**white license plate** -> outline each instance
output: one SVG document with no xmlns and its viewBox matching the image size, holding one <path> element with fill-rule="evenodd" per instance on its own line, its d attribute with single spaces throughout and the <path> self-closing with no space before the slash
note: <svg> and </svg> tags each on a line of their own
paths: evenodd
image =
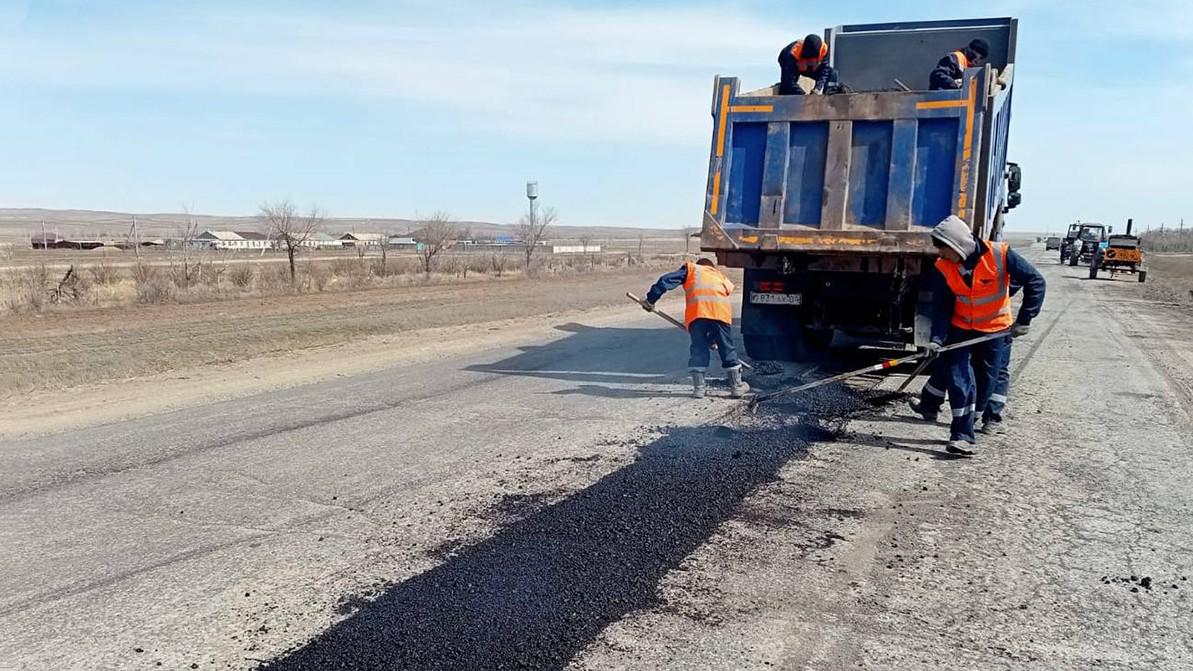
<svg viewBox="0 0 1193 671">
<path fill-rule="evenodd" d="M 750 303 L 755 304 L 786 305 L 802 305 L 802 294 L 768 293 L 752 292 L 750 296 Z"/>
</svg>

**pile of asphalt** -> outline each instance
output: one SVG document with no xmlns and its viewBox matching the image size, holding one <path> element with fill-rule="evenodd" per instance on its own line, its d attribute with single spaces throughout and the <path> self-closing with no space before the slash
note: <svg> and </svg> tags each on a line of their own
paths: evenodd
<svg viewBox="0 0 1193 671">
<path fill-rule="evenodd" d="M 868 406 L 859 396 L 837 386 L 770 406 L 730 426 L 678 427 L 640 450 L 637 460 L 570 496 L 508 524 L 486 541 L 458 549 L 438 567 L 383 590 L 377 598 L 353 604 L 359 609 L 306 644 L 260 666 L 270 670 L 380 669 L 560 669 L 607 626 L 632 612 L 656 605 L 656 589 L 663 577 L 712 535 L 756 487 L 773 479 L 784 464 L 804 454 L 809 442 L 833 439 L 835 421 Z"/>
</svg>

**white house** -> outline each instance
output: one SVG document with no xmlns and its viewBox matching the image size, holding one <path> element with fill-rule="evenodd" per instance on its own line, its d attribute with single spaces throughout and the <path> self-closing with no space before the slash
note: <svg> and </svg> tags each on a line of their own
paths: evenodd
<svg viewBox="0 0 1193 671">
<path fill-rule="evenodd" d="M 344 246 L 381 246 L 387 237 L 381 233 L 369 233 L 349 232 L 342 235 L 339 239 Z"/>
<path fill-rule="evenodd" d="M 344 241 L 340 239 L 325 233 L 313 233 L 307 240 L 302 243 L 302 246 L 317 249 L 337 249 L 344 247 Z"/>
<path fill-rule="evenodd" d="M 273 245 L 268 236 L 262 233 L 243 231 L 239 232 L 227 231 L 205 231 L 193 239 L 193 244 L 200 247 L 227 250 L 258 250 L 271 249 Z"/>
<path fill-rule="evenodd" d="M 413 237 L 407 236 L 390 236 L 387 242 L 389 247 L 404 248 L 416 248 L 418 243 Z"/>
</svg>

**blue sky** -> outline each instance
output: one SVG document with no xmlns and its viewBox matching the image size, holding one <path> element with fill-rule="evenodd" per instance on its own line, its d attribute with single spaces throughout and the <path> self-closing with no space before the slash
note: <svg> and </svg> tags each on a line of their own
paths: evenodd
<svg viewBox="0 0 1193 671">
<path fill-rule="evenodd" d="M 446 0 L 328 2 L 0 1 L 0 206 L 201 212 L 249 215 L 262 200 L 284 197 L 318 203 L 337 216 L 409 216 L 443 208 L 462 218 L 512 222 L 523 211 L 525 179 L 538 179 L 544 203 L 558 207 L 566 223 L 674 227 L 700 224 L 709 141 L 712 75 L 739 75 L 750 88 L 775 82 L 774 54 L 791 38 L 836 24 L 906 19 L 956 18 L 939 2 L 837 2 L 819 8 L 792 2 L 479 2 Z M 1146 226 L 1193 216 L 1193 4 L 1183 0 L 1040 2 L 994 0 L 982 4 L 979 15 L 1021 18 L 1011 155 L 1025 170 L 1025 201 L 1010 223 L 1021 230 L 1057 229 L 1076 218 L 1117 222 L 1132 215 Z"/>
</svg>

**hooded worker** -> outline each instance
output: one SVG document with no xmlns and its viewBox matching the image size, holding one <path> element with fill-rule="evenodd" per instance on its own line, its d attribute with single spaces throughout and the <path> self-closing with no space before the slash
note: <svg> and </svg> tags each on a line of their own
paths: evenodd
<svg viewBox="0 0 1193 671">
<path fill-rule="evenodd" d="M 730 297 L 735 287 L 710 259 L 702 258 L 695 262 L 687 262 L 677 270 L 661 276 L 648 292 L 643 307 L 652 312 L 656 303 L 666 291 L 682 286 L 686 295 L 685 326 L 690 336 L 690 356 L 688 364 L 695 398 L 703 398 L 706 393 L 705 375 L 710 362 L 710 349 L 714 348 L 719 352 L 722 368 L 728 373 L 731 398 L 741 398 L 750 388 L 742 379 L 742 367 L 737 355 L 732 336 L 733 309 Z"/>
<path fill-rule="evenodd" d="M 782 95 L 801 95 L 805 93 L 798 82 L 801 76 L 813 80 L 814 84 L 811 93 L 816 94 L 832 93 L 838 86 L 838 76 L 836 70 L 828 64 L 828 48 L 821 38 L 813 34 L 809 34 L 804 38 L 787 45 L 780 52 L 778 58 L 781 74 L 778 93 Z"/>
<path fill-rule="evenodd" d="M 929 350 L 938 351 L 947 344 L 958 343 L 994 333 L 1007 332 L 1010 338 L 1028 334 L 1031 322 L 1039 313 L 1045 297 L 1046 283 L 1039 271 L 1005 243 L 978 239 L 965 222 L 956 216 L 949 216 L 932 230 L 931 238 L 939 254 L 932 280 L 934 302 L 932 332 Z M 975 453 L 974 415 L 977 408 L 986 409 L 1009 350 L 1009 338 L 999 338 L 947 352 L 941 360 L 947 371 L 947 393 L 952 416 L 947 452 L 968 456 Z M 944 394 L 925 393 L 919 402 L 912 405 L 913 410 L 925 416 L 935 416 L 944 400 Z M 1023 300 L 1017 316 L 1012 315 L 1011 284 L 1022 286 Z"/>
<path fill-rule="evenodd" d="M 929 90 L 952 90 L 961 89 L 964 71 L 971 67 L 979 67 L 985 63 L 989 55 L 991 45 L 984 39 L 978 38 L 971 41 L 966 47 L 952 52 L 941 59 L 930 75 Z"/>
</svg>

